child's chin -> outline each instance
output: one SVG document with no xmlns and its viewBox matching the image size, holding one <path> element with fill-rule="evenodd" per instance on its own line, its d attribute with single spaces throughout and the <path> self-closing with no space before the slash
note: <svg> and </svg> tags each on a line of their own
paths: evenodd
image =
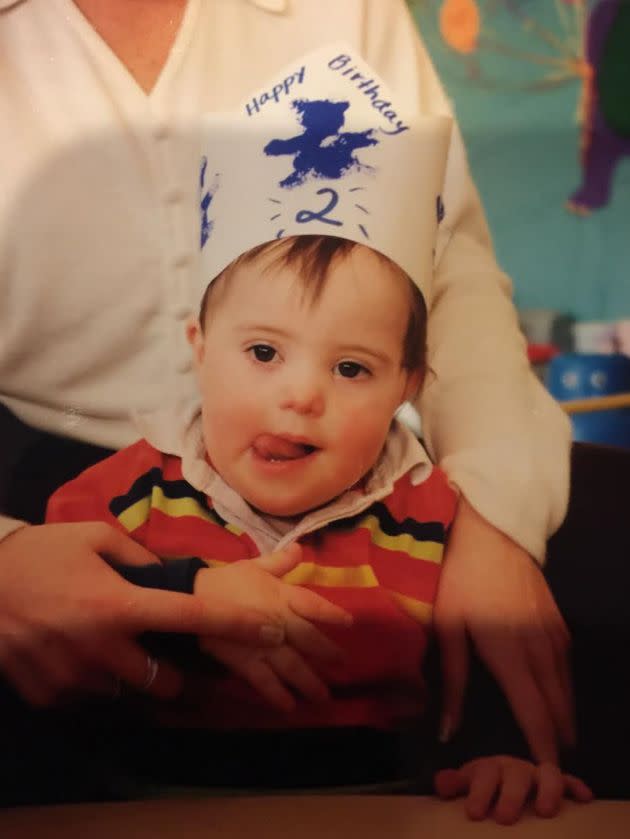
<svg viewBox="0 0 630 839">
<path fill-rule="evenodd" d="M 309 499 L 296 499 L 292 501 L 281 502 L 276 498 L 254 498 L 244 497 L 247 502 L 257 513 L 278 518 L 294 519 L 305 515 L 329 502 L 320 503 L 314 502 L 309 503 Z"/>
</svg>

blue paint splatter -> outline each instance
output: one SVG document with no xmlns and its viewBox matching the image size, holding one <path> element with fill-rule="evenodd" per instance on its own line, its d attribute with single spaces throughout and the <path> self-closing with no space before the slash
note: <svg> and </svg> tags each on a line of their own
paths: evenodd
<svg viewBox="0 0 630 839">
<path fill-rule="evenodd" d="M 328 100 L 296 100 L 292 106 L 298 115 L 298 119 L 304 130 L 300 135 L 287 139 L 273 139 L 265 146 L 264 151 L 267 156 L 293 155 L 293 171 L 279 183 L 281 187 L 290 188 L 303 184 L 308 177 L 338 179 L 353 170 L 371 168 L 361 164 L 354 153 L 356 149 L 378 144 L 371 129 L 363 132 L 339 132 L 345 122 L 344 114 L 351 104 L 347 101 L 335 102 Z"/>
<path fill-rule="evenodd" d="M 441 195 L 438 195 L 436 202 L 437 220 L 439 224 L 443 219 L 445 215 L 445 207 Z"/>
<path fill-rule="evenodd" d="M 215 194 L 219 186 L 218 173 L 215 174 L 215 178 L 213 184 L 203 193 L 205 186 L 207 168 L 208 162 L 207 157 L 204 156 L 201 161 L 199 186 L 202 193 L 200 204 L 200 247 L 202 250 L 209 238 L 214 227 L 214 221 L 209 218 L 209 209 Z"/>
</svg>

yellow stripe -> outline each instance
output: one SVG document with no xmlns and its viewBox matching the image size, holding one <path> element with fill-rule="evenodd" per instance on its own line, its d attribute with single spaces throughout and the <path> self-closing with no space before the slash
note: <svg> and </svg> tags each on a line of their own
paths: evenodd
<svg viewBox="0 0 630 839">
<path fill-rule="evenodd" d="M 429 604 L 401 594 L 392 590 L 388 590 L 388 592 L 403 610 L 409 615 L 423 625 L 428 625 L 431 623 L 433 607 Z"/>
<path fill-rule="evenodd" d="M 227 523 L 224 528 L 235 535 L 240 536 L 244 533 L 243 529 L 240 528 L 230 523 Z"/>
<path fill-rule="evenodd" d="M 379 583 L 370 565 L 343 567 L 317 565 L 312 562 L 302 562 L 283 577 L 284 582 L 294 585 L 302 585 L 307 583 L 313 585 L 332 587 L 378 587 Z"/>
<path fill-rule="evenodd" d="M 151 500 L 150 496 L 146 496 L 133 504 L 121 513 L 117 518 L 129 533 L 144 523 L 149 517 L 151 505 Z"/>
<path fill-rule="evenodd" d="M 418 541 L 410 534 L 401 534 L 397 536 L 391 536 L 382 531 L 378 518 L 373 515 L 368 515 L 359 522 L 358 526 L 369 530 L 371 534 L 371 541 L 383 549 L 404 553 L 411 557 L 439 564 L 442 560 L 443 544 L 431 541 Z"/>
<path fill-rule="evenodd" d="M 132 531 L 144 523 L 149 517 L 151 509 L 156 509 L 170 517 L 176 518 L 186 516 L 192 516 L 216 523 L 216 519 L 195 499 L 191 497 L 177 498 L 168 498 L 159 486 L 153 488 L 152 495 L 148 495 L 133 504 L 119 515 L 118 519 L 128 531 Z"/>
</svg>

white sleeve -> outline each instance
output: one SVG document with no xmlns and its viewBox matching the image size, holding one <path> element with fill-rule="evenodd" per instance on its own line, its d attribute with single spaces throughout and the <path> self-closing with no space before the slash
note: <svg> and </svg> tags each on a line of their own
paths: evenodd
<svg viewBox="0 0 630 839">
<path fill-rule="evenodd" d="M 28 525 L 24 521 L 13 519 L 0 515 L 0 542 L 17 530 Z"/>
<path fill-rule="evenodd" d="M 443 195 L 446 213 L 440 227 L 428 327 L 428 373 L 425 387 L 418 404 L 426 443 L 433 457 L 476 510 L 540 561 L 544 559 L 546 540 L 564 519 L 568 500 L 571 433 L 569 420 L 534 376 L 527 360 L 525 342 L 519 330 L 510 281 L 498 268 L 481 203 L 469 171 L 460 130 L 454 125 Z M 452 109 L 403 0 L 366 0 L 364 8 L 365 55 L 404 102 L 422 113 L 452 114 Z"/>
</svg>

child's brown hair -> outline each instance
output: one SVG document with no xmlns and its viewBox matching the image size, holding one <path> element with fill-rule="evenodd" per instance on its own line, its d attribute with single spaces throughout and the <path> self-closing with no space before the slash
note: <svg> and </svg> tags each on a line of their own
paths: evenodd
<svg viewBox="0 0 630 839">
<path fill-rule="evenodd" d="M 207 288 L 201 302 L 199 320 L 203 330 L 210 300 L 216 290 L 239 266 L 250 264 L 265 253 L 273 256 L 265 270 L 275 266 L 294 268 L 312 302 L 316 302 L 324 289 L 329 270 L 335 260 L 346 258 L 359 243 L 338 237 L 319 235 L 302 235 L 268 242 L 245 252 L 224 269 Z M 390 259 L 377 251 L 373 251 L 390 269 L 407 281 L 410 292 L 410 306 L 408 323 L 403 341 L 402 368 L 411 371 L 424 371 L 426 364 L 426 333 L 427 311 L 423 296 L 408 275 Z"/>
</svg>

